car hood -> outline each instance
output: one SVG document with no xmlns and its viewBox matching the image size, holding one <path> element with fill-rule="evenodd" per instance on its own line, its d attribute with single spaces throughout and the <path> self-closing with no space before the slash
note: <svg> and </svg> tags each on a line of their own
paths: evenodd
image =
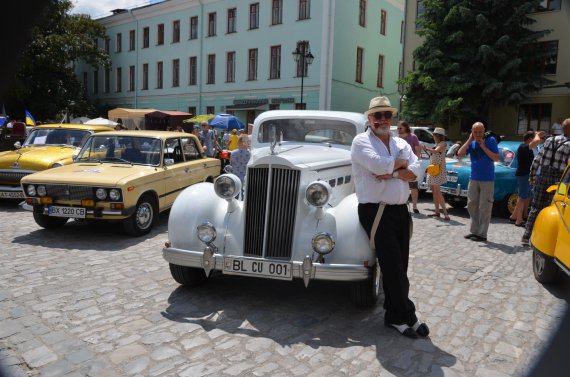
<svg viewBox="0 0 570 377">
<path fill-rule="evenodd" d="M 464 160 L 448 159 L 446 161 L 446 167 L 447 171 L 454 171 L 460 173 L 467 172 L 465 173 L 470 174 L 471 170 L 471 163 L 469 159 Z M 506 171 L 511 172 L 513 169 L 500 163 L 496 162 L 495 164 L 495 173 L 502 171 Z"/>
<path fill-rule="evenodd" d="M 40 172 L 27 176 L 22 179 L 22 183 L 72 184 L 74 185 L 103 186 L 117 186 L 130 179 L 144 176 L 151 173 L 155 172 L 157 168 L 149 166 L 125 164 L 99 163 L 75 163 L 72 164 Z"/>
<path fill-rule="evenodd" d="M 79 149 L 71 146 L 32 146 L 10 151 L 0 153 L 0 169 L 7 169 L 16 168 L 24 170 L 44 170 L 50 167 L 53 163 L 67 159 L 71 159 L 74 154 L 78 153 Z"/>
<path fill-rule="evenodd" d="M 260 148 L 253 151 L 249 166 L 269 164 L 276 164 L 290 166 L 288 167 L 304 170 L 316 170 L 324 168 L 350 164 L 350 150 L 336 147 L 330 147 L 325 145 L 287 144 L 288 145 L 277 146 L 274 150 L 274 154 L 271 154 L 270 148 Z"/>
</svg>

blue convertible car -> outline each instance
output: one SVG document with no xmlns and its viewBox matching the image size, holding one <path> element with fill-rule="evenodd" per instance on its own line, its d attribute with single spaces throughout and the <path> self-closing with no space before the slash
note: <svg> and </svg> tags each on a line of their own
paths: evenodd
<svg viewBox="0 0 570 377">
<path fill-rule="evenodd" d="M 516 152 L 521 142 L 503 141 L 498 144 L 500 159 L 495 164 L 494 208 L 497 213 L 504 216 L 510 216 L 514 210 L 518 198 L 517 189 L 517 184 L 515 173 L 517 165 Z M 469 181 L 469 177 L 471 172 L 471 165 L 468 155 L 460 160 L 448 160 L 447 165 L 447 183 L 441 186 L 441 190 L 445 197 L 447 202 L 454 208 L 464 208 L 467 203 L 467 194 Z"/>
</svg>

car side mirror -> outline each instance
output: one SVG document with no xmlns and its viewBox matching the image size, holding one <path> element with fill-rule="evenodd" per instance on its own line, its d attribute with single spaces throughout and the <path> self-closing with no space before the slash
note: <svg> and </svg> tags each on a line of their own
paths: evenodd
<svg viewBox="0 0 570 377">
<path fill-rule="evenodd" d="M 174 164 L 174 159 L 170 158 L 165 158 L 164 161 L 164 165 L 166 166 L 170 166 Z"/>
<path fill-rule="evenodd" d="M 20 149 L 21 147 L 21 143 L 18 141 L 14 143 L 14 148 L 16 149 Z"/>
</svg>

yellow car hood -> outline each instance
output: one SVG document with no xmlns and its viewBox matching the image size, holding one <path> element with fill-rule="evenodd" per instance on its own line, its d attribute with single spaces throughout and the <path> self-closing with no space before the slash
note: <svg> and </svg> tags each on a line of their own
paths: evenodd
<svg viewBox="0 0 570 377">
<path fill-rule="evenodd" d="M 159 168 L 149 166 L 112 163 L 76 163 L 32 174 L 23 178 L 21 183 L 34 183 L 82 185 L 93 186 L 119 186 L 135 179 L 155 172 Z"/>
<path fill-rule="evenodd" d="M 16 150 L 0 153 L 0 169 L 10 169 L 15 168 L 25 170 L 44 170 L 50 168 L 52 164 L 59 161 L 68 159 L 70 163 L 73 155 L 79 152 L 79 148 L 68 146 L 31 146 Z"/>
</svg>

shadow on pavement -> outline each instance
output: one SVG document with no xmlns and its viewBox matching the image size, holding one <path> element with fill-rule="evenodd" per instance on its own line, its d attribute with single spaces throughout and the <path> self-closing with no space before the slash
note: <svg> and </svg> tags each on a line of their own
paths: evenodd
<svg viewBox="0 0 570 377">
<path fill-rule="evenodd" d="M 288 282 L 222 275 L 218 273 L 211 278 L 206 285 L 190 288 L 180 286 L 173 291 L 168 299 L 168 307 L 161 313 L 164 318 L 177 322 L 197 324 L 206 331 L 217 329 L 233 334 L 242 334 L 250 337 L 271 339 L 286 348 L 300 343 L 316 350 L 322 347 L 342 348 L 375 346 L 377 359 L 387 371 L 397 376 L 409 375 L 411 370 L 433 375 L 444 375 L 442 368 L 452 367 L 456 362 L 456 357 L 438 348 L 429 338 L 413 340 L 403 337 L 394 330 L 383 326 L 382 296 L 374 309 L 364 309 L 353 306 L 348 299 L 347 283 L 313 281 L 306 289 L 301 281 Z M 352 350 L 347 350 L 347 357 L 352 358 Z"/>
</svg>

